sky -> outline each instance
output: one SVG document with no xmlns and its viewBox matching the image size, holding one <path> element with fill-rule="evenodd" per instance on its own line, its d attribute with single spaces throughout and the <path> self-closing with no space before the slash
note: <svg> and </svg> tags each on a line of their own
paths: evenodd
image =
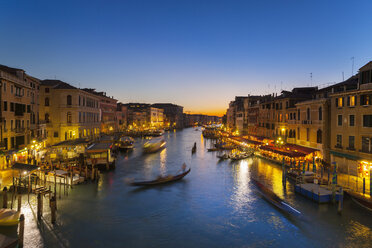
<svg viewBox="0 0 372 248">
<path fill-rule="evenodd" d="M 78 87 L 88 87 L 103 91 L 122 102 L 142 102 L 146 103 L 169 102 L 184 106 L 184 112 L 223 115 L 229 103 L 236 95 L 279 93 L 281 89 L 290 90 L 294 87 L 307 86 L 324 86 L 347 79 L 362 66 L 372 60 L 372 1 L 276 0 L 259 1 L 217 0 L 191 0 L 77 1 L 0 0 L 0 64 L 23 69 L 30 75 L 42 79 L 59 79 Z"/>
</svg>

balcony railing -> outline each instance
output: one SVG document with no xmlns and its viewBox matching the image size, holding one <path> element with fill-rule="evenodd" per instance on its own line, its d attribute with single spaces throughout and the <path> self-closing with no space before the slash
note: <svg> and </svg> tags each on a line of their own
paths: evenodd
<svg viewBox="0 0 372 248">
<path fill-rule="evenodd" d="M 24 133 L 25 132 L 25 128 L 17 127 L 18 128 L 13 128 L 12 131 L 16 133 Z"/>
</svg>

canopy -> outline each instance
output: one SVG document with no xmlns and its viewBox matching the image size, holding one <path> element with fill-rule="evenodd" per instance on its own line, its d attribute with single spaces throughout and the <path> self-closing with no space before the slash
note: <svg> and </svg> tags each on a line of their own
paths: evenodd
<svg viewBox="0 0 372 248">
<path fill-rule="evenodd" d="M 307 155 L 301 152 L 297 152 L 289 150 L 285 150 L 281 148 L 273 146 L 268 145 L 266 146 L 261 146 L 260 149 L 272 152 L 281 155 L 294 158 L 297 157 L 303 157 Z"/>
<path fill-rule="evenodd" d="M 38 170 L 41 167 L 32 164 L 16 163 L 12 166 L 12 170 L 18 170 L 21 175 L 25 176 L 33 172 L 34 171 Z"/>
<path fill-rule="evenodd" d="M 86 139 L 82 138 L 78 138 L 80 139 L 68 140 L 66 140 L 53 145 L 52 147 L 67 147 L 71 146 L 84 145 L 89 143 Z"/>
<path fill-rule="evenodd" d="M 112 143 L 95 143 L 93 144 L 86 149 L 86 152 L 89 153 L 96 153 L 105 152 L 111 148 L 112 147 Z"/>
</svg>

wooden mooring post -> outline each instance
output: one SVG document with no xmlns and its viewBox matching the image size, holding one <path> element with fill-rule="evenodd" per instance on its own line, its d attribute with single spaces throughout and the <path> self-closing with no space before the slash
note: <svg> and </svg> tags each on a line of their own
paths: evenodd
<svg viewBox="0 0 372 248">
<path fill-rule="evenodd" d="M 8 202 L 7 192 L 7 188 L 5 187 L 3 190 L 3 208 L 7 208 Z"/>
<path fill-rule="evenodd" d="M 50 200 L 51 216 L 51 223 L 54 224 L 55 224 L 56 220 L 56 198 L 53 196 Z"/>
<path fill-rule="evenodd" d="M 24 223 L 25 219 L 23 214 L 20 215 L 19 224 L 19 247 L 23 247 L 24 241 Z"/>
<path fill-rule="evenodd" d="M 42 220 L 41 219 L 43 212 L 43 198 L 42 194 L 38 193 L 37 196 L 37 216 L 38 220 Z"/>
<path fill-rule="evenodd" d="M 21 210 L 22 195 L 18 195 L 18 202 L 17 211 L 20 212 Z"/>
</svg>

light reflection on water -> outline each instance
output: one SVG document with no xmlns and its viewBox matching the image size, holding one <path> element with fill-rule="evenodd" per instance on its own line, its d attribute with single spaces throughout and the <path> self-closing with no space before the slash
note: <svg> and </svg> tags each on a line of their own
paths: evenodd
<svg viewBox="0 0 372 248">
<path fill-rule="evenodd" d="M 332 205 L 319 205 L 293 193 L 293 186 L 288 182 L 286 191 L 283 189 L 281 168 L 264 160 L 252 158 L 233 163 L 226 161 L 219 162 L 215 152 L 207 152 L 206 148 L 213 145 L 192 128 L 187 130 L 166 133 L 167 149 L 155 154 L 143 155 L 141 147 L 143 140 L 136 138 L 135 149 L 132 153 L 119 157 L 115 171 L 103 175 L 98 184 L 89 184 L 76 186 L 69 195 L 58 201 L 58 224 L 53 235 L 48 234 L 48 229 L 41 233 L 37 228 L 35 222 L 27 212 L 26 233 L 26 244 L 31 247 L 59 247 L 60 240 L 72 247 L 242 247 L 368 247 L 372 242 L 372 225 L 371 214 L 354 205 L 349 199 L 345 199 L 343 215 L 337 215 L 337 207 Z M 259 196 L 250 180 L 251 177 L 260 178 L 280 196 L 311 218 L 310 223 L 302 223 L 288 217 Z M 124 178 L 129 177 L 139 179 L 152 179 L 161 173 L 176 173 L 184 162 L 193 169 L 183 180 L 173 184 L 145 189 L 130 187 L 124 183 Z M 197 141 L 197 152 L 191 156 L 191 146 Z M 49 208 L 45 206 L 45 219 L 48 220 Z"/>
</svg>

